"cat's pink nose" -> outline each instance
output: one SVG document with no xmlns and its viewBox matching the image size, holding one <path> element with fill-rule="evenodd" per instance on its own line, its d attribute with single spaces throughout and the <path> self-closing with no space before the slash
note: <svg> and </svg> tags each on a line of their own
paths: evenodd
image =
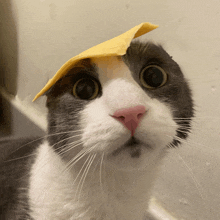
<svg viewBox="0 0 220 220">
<path fill-rule="evenodd" d="M 121 122 L 123 125 L 131 131 L 131 136 L 133 136 L 138 125 L 140 121 L 140 120 L 146 111 L 146 108 L 142 105 L 138 105 L 138 106 L 127 108 L 116 110 L 112 116 L 114 118 Z"/>
</svg>

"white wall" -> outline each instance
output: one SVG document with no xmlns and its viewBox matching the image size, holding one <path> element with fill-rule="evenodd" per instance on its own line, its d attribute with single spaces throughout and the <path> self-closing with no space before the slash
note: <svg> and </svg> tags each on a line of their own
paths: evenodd
<svg viewBox="0 0 220 220">
<path fill-rule="evenodd" d="M 44 117 L 46 112 L 44 106 L 44 97 L 33 103 L 31 101 L 44 85 L 67 60 L 88 48 L 120 34 L 138 24 L 147 21 L 161 26 L 157 29 L 141 38 L 162 43 L 167 50 L 180 65 L 192 84 L 196 104 L 197 116 L 192 138 L 180 148 L 171 150 L 170 155 L 166 160 L 155 190 L 155 195 L 165 207 L 179 219 L 190 220 L 194 219 L 205 220 L 209 219 L 216 220 L 220 219 L 219 203 L 220 177 L 220 93 L 220 0 L 203 1 L 169 0 L 159 0 L 155 1 L 145 0 L 110 0 L 106 1 L 98 0 L 0 0 L 0 24 L 0 39 L 1 85 L 6 87 L 9 92 L 16 95 L 16 99 L 29 110 L 34 108 L 38 115 Z"/>
</svg>

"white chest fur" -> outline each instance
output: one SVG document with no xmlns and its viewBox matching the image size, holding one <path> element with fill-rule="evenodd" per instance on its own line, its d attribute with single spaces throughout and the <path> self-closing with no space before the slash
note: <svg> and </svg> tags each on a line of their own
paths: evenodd
<svg viewBox="0 0 220 220">
<path fill-rule="evenodd" d="M 87 177 L 81 192 L 79 200 L 75 199 L 78 183 L 73 184 L 78 171 L 64 172 L 65 168 L 65 164 L 46 142 L 40 146 L 36 160 L 31 172 L 31 176 L 29 194 L 30 201 L 31 215 L 34 219 L 39 220 L 47 219 L 48 220 L 75 220 L 73 219 L 82 220 L 98 219 L 109 220 L 123 219 L 130 220 L 141 220 L 148 204 L 150 188 L 156 174 L 157 165 L 156 167 L 153 163 L 148 170 L 142 171 L 127 172 L 114 170 L 113 168 L 107 167 L 102 169 L 101 178 L 100 175 L 100 169 L 94 169 Z"/>
</svg>

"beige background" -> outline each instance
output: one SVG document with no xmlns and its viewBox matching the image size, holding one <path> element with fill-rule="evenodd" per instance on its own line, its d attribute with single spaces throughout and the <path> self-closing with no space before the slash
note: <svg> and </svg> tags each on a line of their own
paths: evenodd
<svg viewBox="0 0 220 220">
<path fill-rule="evenodd" d="M 155 1 L 145 0 L 65 0 L 0 0 L 0 86 L 6 90 L 6 95 L 11 94 L 15 95 L 13 102 L 24 114 L 42 128 L 45 128 L 45 120 L 46 110 L 43 105 L 46 99 L 42 98 L 33 103 L 31 101 L 35 95 L 55 73 L 65 61 L 88 48 L 120 34 L 138 24 L 146 21 L 159 24 L 159 28 L 141 38 L 161 43 L 180 65 L 192 85 L 197 113 L 192 137 L 180 149 L 172 149 L 164 164 L 160 177 L 155 188 L 155 196 L 166 209 L 179 219 L 190 220 L 216 220 L 220 219 L 220 143 L 220 4 L 219 0 L 200 1 L 172 0 L 159 0 Z"/>
</svg>

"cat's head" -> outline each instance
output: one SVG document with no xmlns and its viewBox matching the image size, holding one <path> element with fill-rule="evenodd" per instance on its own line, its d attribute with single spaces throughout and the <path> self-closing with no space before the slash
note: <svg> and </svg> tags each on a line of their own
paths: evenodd
<svg viewBox="0 0 220 220">
<path fill-rule="evenodd" d="M 81 61 L 53 86 L 47 94 L 47 106 L 49 110 L 49 143 L 66 158 L 72 159 L 75 155 L 74 149 L 88 153 L 95 153 L 105 158 L 105 163 L 121 169 L 138 169 L 146 167 L 150 163 L 154 163 L 165 151 L 169 147 L 177 146 L 182 140 L 186 138 L 190 130 L 190 123 L 193 116 L 193 104 L 191 96 L 191 91 L 178 65 L 165 51 L 162 47 L 151 43 L 132 42 L 126 53 L 123 57 L 112 57 L 94 58 Z"/>
</svg>

